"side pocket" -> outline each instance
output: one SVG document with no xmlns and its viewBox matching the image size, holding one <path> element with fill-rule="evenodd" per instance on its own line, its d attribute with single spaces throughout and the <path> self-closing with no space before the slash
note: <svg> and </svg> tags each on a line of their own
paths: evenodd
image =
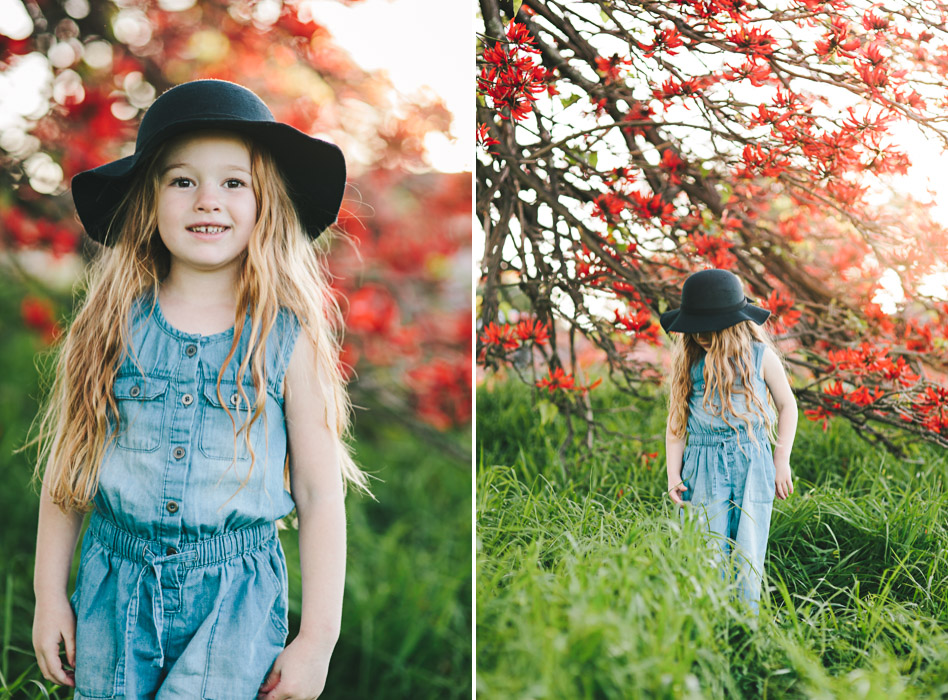
<svg viewBox="0 0 948 700">
<path fill-rule="evenodd" d="M 286 593 L 274 569 L 272 547 L 247 553 L 222 565 L 234 567 L 235 571 L 230 588 L 221 598 L 208 642 L 202 697 L 206 700 L 228 700 L 254 696 L 285 644 L 287 634 L 285 623 L 281 620 L 286 610 Z"/>
<path fill-rule="evenodd" d="M 116 582 L 110 574 L 111 568 L 108 561 L 108 552 L 94 540 L 82 555 L 76 588 L 70 600 L 76 615 L 76 666 L 75 673 L 76 689 L 83 697 L 96 698 L 113 698 L 116 693 L 120 640 L 124 640 L 124 618 L 114 612 L 118 609 Z"/>
</svg>

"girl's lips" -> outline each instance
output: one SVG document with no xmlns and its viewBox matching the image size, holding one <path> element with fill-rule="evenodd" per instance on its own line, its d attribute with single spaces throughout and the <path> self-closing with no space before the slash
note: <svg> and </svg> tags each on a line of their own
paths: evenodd
<svg viewBox="0 0 948 700">
<path fill-rule="evenodd" d="M 224 227 L 222 231 L 207 232 L 197 231 L 190 228 L 185 229 L 193 236 L 203 239 L 214 239 L 219 238 L 229 232 L 230 227 Z"/>
</svg>

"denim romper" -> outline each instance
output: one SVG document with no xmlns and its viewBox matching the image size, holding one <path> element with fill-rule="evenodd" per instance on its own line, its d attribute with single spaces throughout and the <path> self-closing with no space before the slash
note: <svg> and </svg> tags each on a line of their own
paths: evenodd
<svg viewBox="0 0 948 700">
<path fill-rule="evenodd" d="M 121 424 L 103 459 L 93 512 L 82 545 L 76 588 L 70 600 L 76 615 L 76 698 L 195 698 L 252 700 L 286 641 L 287 631 L 287 570 L 274 521 L 288 514 L 295 505 L 283 482 L 287 445 L 281 383 L 300 327 L 294 315 L 282 309 L 266 344 L 267 412 L 254 423 L 250 440 L 257 458 L 247 484 L 237 492 L 250 467 L 250 454 L 241 431 L 234 447 L 234 428 L 216 388 L 218 373 L 231 347 L 234 329 L 212 335 L 188 334 L 171 327 L 148 292 L 133 305 L 130 327 L 132 352 L 123 358 L 113 387 Z M 256 395 L 249 369 L 241 382 L 246 401 L 238 389 L 236 371 L 248 345 L 249 317 L 242 342 L 223 375 L 220 392 L 240 427 Z M 114 417 L 110 417 L 110 433 L 115 431 Z"/>
<path fill-rule="evenodd" d="M 738 378 L 730 399 L 737 415 L 728 414 L 728 419 L 737 429 L 729 427 L 720 415 L 714 416 L 703 407 L 705 387 L 704 369 L 706 360 L 703 355 L 691 369 L 692 391 L 689 398 L 688 441 L 684 453 L 681 477 L 686 489 L 681 499 L 691 502 L 687 509 L 705 524 L 712 536 L 712 544 L 725 581 L 730 578 L 732 569 L 737 578 L 739 595 L 756 614 L 761 591 L 761 581 L 775 491 L 775 468 L 770 442 L 764 422 L 751 413 L 757 444 L 753 442 L 741 413 L 749 413 L 745 396 L 734 392 L 742 386 Z M 766 399 L 767 391 L 762 374 L 763 343 L 753 343 L 753 390 L 764 405 L 772 422 L 775 416 Z M 717 407 L 720 401 L 715 395 L 711 403 Z M 735 561 L 731 561 L 732 550 L 736 552 Z"/>
</svg>

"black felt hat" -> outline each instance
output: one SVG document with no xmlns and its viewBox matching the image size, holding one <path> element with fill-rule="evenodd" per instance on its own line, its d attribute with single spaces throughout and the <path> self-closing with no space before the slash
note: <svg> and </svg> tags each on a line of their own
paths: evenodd
<svg viewBox="0 0 948 700">
<path fill-rule="evenodd" d="M 723 330 L 742 321 L 749 320 L 762 325 L 770 315 L 770 311 L 751 304 L 744 295 L 740 281 L 737 276 L 726 270 L 710 269 L 694 273 L 685 280 L 682 288 L 680 308 L 662 313 L 660 323 L 666 332 L 698 333 Z"/>
<path fill-rule="evenodd" d="M 345 157 L 336 145 L 309 136 L 286 124 L 278 122 L 263 101 L 251 90 L 231 82 L 220 80 L 197 80 L 179 85 L 164 92 L 147 110 L 140 124 L 134 154 L 90 170 L 78 173 L 72 180 L 72 193 L 78 214 L 87 232 L 94 240 L 107 245 L 115 244 L 114 237 L 105 240 L 109 224 L 138 170 L 157 147 L 173 136 L 199 129 L 215 129 L 232 131 L 248 135 L 269 149 L 278 164 L 305 229 L 314 238 L 335 221 L 342 201 L 346 177 Z"/>
</svg>

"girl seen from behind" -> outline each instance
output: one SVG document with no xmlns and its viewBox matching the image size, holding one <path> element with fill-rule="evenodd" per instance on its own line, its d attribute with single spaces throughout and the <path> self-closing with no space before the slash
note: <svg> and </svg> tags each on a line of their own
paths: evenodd
<svg viewBox="0 0 948 700">
<path fill-rule="evenodd" d="M 774 496 L 785 500 L 793 491 L 789 459 L 797 424 L 797 406 L 782 363 L 762 325 L 771 312 L 748 303 L 737 277 L 727 270 L 705 270 L 693 274 L 683 284 L 680 308 L 662 314 L 661 323 L 666 332 L 676 333 L 670 379 L 669 414 L 666 433 L 668 493 L 673 502 L 693 512 L 709 530 L 724 580 L 736 573 L 739 595 L 755 614 L 759 608 L 763 568 Z M 767 398 L 768 391 L 776 408 L 776 417 Z M 772 438 L 777 444 L 771 452 Z"/>
<path fill-rule="evenodd" d="M 267 106 L 248 89 L 222 80 L 200 80 L 176 86 L 159 97 L 142 119 L 134 155 L 77 175 L 72 184 L 77 210 L 90 237 L 105 246 L 90 275 L 88 291 L 60 349 L 53 390 L 39 424 L 42 483 L 35 577 L 34 647 L 44 677 L 76 688 L 76 697 L 316 698 L 321 692 L 340 624 L 345 564 L 345 485 L 366 489 L 366 478 L 352 460 L 347 444 L 350 408 L 339 361 L 341 320 L 316 239 L 336 218 L 345 185 L 345 165 L 340 149 L 275 121 Z M 287 632 L 287 571 L 275 524 L 295 508 L 299 523 L 303 600 L 300 634 L 284 649 Z M 75 592 L 68 598 L 66 583 L 85 511 L 92 511 L 82 548 Z M 63 666 L 58 652 L 61 643 L 74 673 Z"/>
</svg>

